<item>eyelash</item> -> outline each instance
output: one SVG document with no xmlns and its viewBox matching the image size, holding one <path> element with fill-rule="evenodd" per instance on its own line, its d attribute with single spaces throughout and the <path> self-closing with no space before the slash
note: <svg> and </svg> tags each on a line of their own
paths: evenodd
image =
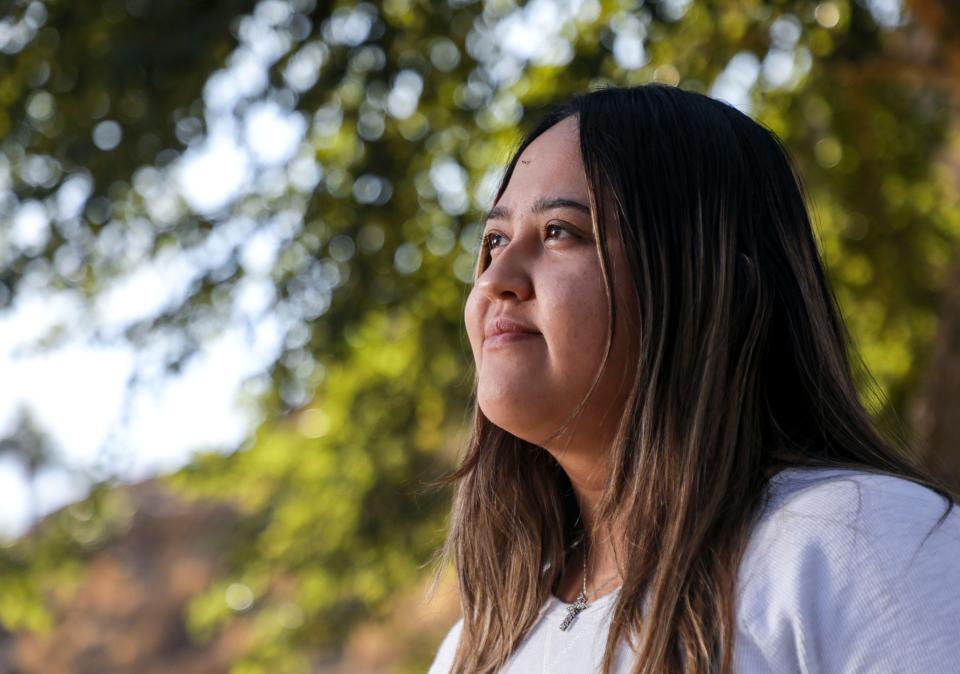
<svg viewBox="0 0 960 674">
<path fill-rule="evenodd" d="M 503 236 L 499 232 L 491 231 L 481 237 L 481 250 L 492 250 L 490 243 L 490 236 Z M 550 227 L 556 227 L 561 230 L 568 233 L 571 236 L 575 236 L 570 230 L 555 222 L 551 222 L 544 225 L 541 232 L 545 235 Z"/>
</svg>

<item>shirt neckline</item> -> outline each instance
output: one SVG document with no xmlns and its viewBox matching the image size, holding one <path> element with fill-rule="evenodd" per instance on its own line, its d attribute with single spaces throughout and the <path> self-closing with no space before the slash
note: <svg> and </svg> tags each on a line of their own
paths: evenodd
<svg viewBox="0 0 960 674">
<path fill-rule="evenodd" d="M 791 482 L 803 477 L 809 477 L 813 479 L 819 479 L 847 473 L 863 472 L 858 469 L 841 466 L 794 465 L 783 468 L 768 478 L 768 482 L 773 482 L 778 484 L 786 482 Z"/>
</svg>

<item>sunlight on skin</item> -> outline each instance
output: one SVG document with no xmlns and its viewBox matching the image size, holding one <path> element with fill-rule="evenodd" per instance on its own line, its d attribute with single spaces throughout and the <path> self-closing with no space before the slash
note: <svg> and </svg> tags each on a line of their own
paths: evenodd
<svg viewBox="0 0 960 674">
<path fill-rule="evenodd" d="M 550 452 L 567 473 L 580 504 L 584 525 L 593 540 L 589 582 L 617 574 L 616 557 L 622 555 L 603 532 L 593 530 L 597 503 L 605 484 L 605 457 L 615 433 L 637 363 L 630 317 L 638 315 L 639 307 L 633 303 L 622 244 L 616 230 L 606 229 L 610 258 L 610 274 L 620 310 L 607 365 L 585 408 L 561 436 L 545 442 L 570 416 L 587 393 L 602 363 L 608 328 L 607 299 L 589 213 L 589 191 L 580 153 L 576 119 L 570 116 L 547 130 L 524 150 L 503 195 L 488 215 L 485 231 L 490 260 L 472 288 L 465 307 L 465 322 L 478 373 L 477 401 L 484 415 L 499 427 Z M 493 321 L 504 316 L 539 333 L 507 340 L 488 335 Z M 579 568 L 560 584 L 562 596 L 575 595 L 582 575 Z M 579 203 L 537 212 L 540 199 Z"/>
</svg>

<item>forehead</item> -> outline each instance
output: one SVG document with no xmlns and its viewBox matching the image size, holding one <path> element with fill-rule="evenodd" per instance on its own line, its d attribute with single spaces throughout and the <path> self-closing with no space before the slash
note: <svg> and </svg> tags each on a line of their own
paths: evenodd
<svg viewBox="0 0 960 674">
<path fill-rule="evenodd" d="M 576 118 L 571 116 L 562 120 L 537 137 L 523 152 L 518 159 L 508 185 L 497 204 L 524 203 L 549 193 L 561 193 L 587 200 L 588 196 L 587 182 L 580 154 L 579 135 Z"/>
</svg>

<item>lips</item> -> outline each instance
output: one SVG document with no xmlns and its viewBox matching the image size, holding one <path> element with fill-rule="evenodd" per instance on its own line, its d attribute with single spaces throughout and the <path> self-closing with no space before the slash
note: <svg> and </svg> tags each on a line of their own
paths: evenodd
<svg viewBox="0 0 960 674">
<path fill-rule="evenodd" d="M 539 333 L 513 332 L 504 332 L 485 339 L 482 346 L 486 349 L 501 346 L 518 343 L 529 343 L 538 340 L 543 336 Z"/>
<path fill-rule="evenodd" d="M 541 334 L 534 327 L 522 322 L 502 316 L 495 318 L 488 323 L 485 332 L 485 338 L 488 338 L 507 333 L 536 334 Z"/>
<path fill-rule="evenodd" d="M 501 316 L 491 320 L 486 327 L 483 345 L 486 348 L 526 342 L 543 336 L 531 325 L 512 319 Z"/>
</svg>

